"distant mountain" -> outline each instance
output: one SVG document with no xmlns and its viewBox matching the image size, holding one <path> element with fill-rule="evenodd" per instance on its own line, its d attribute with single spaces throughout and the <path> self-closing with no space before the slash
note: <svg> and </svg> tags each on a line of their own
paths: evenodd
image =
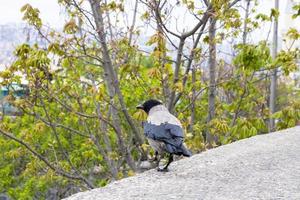
<svg viewBox="0 0 300 200">
<path fill-rule="evenodd" d="M 40 37 L 39 36 L 37 32 L 31 27 L 30 27 L 26 24 L 21 24 L 9 23 L 11 24 L 0 25 L 0 70 L 4 69 L 7 66 L 13 61 L 14 57 L 13 52 L 17 46 L 23 43 L 27 42 L 31 44 L 36 42 L 41 43 Z"/>
</svg>

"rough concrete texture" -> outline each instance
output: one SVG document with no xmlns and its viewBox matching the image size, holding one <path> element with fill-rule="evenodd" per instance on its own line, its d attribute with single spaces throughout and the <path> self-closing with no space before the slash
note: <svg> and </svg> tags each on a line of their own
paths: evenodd
<svg viewBox="0 0 300 200">
<path fill-rule="evenodd" d="M 103 188 L 96 189 L 86 192 L 78 193 L 68 198 L 68 200 L 90 200 L 135 199 L 139 200 L 144 199 L 163 200 L 172 199 L 227 200 L 252 200 L 261 199 L 276 200 L 280 199 L 289 200 L 300 200 L 300 126 L 293 128 L 269 134 L 256 136 L 248 139 L 241 140 L 231 144 L 222 146 L 175 162 L 170 165 L 170 172 L 162 173 L 155 170 L 150 170 L 138 175 L 115 182 Z"/>
</svg>

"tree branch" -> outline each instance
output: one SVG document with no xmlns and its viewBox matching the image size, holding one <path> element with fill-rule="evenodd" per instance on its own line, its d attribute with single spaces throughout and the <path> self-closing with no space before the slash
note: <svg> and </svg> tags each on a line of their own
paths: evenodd
<svg viewBox="0 0 300 200">
<path fill-rule="evenodd" d="M 53 166 L 46 158 L 37 152 L 26 143 L 16 137 L 12 134 L 0 129 L 0 133 L 6 137 L 18 143 L 23 146 L 28 150 L 35 156 L 45 163 L 46 165 L 56 173 L 70 179 L 79 180 L 80 180 L 87 184 L 89 188 L 93 189 L 94 187 L 94 185 L 82 176 L 73 175 L 66 172 L 61 169 L 57 169 L 59 168 Z"/>
</svg>

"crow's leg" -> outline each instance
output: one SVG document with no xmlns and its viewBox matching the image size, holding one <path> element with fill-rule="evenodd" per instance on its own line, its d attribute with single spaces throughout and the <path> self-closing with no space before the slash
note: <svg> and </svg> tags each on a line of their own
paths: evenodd
<svg viewBox="0 0 300 200">
<path fill-rule="evenodd" d="M 169 166 L 172 161 L 173 163 L 173 154 L 171 154 L 170 153 L 169 158 L 167 165 L 163 168 L 166 169 L 168 169 L 168 165 Z"/>
<path fill-rule="evenodd" d="M 157 154 L 156 159 L 157 157 L 156 162 L 158 169 L 159 167 L 159 166 L 162 156 L 160 153 L 159 155 L 157 151 Z"/>
<path fill-rule="evenodd" d="M 173 160 L 173 154 L 169 154 L 169 157 L 168 162 L 165 167 L 161 169 L 162 168 L 157 167 L 159 168 L 157 170 L 161 172 L 168 172 L 168 167 Z"/>
</svg>

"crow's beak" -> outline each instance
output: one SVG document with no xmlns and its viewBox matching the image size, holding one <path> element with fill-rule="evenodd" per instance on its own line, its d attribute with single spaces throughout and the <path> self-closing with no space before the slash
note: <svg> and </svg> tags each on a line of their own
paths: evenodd
<svg viewBox="0 0 300 200">
<path fill-rule="evenodd" d="M 139 105 L 135 107 L 138 109 L 143 109 L 144 108 L 142 104 Z"/>
</svg>

